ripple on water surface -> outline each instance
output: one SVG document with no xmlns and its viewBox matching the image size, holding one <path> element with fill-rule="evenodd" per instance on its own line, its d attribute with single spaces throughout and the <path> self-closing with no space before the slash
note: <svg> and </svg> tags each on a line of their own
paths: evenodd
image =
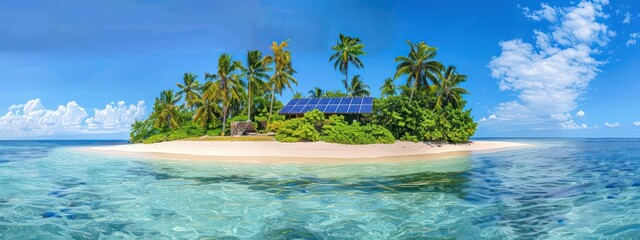
<svg viewBox="0 0 640 240">
<path fill-rule="evenodd" d="M 304 239 L 335 239 L 444 238 L 449 237 L 465 239 L 490 238 L 633 238 L 640 235 L 640 178 L 639 174 L 640 140 L 611 139 L 587 140 L 557 140 L 535 140 L 536 148 L 461 157 L 437 161 L 385 164 L 314 165 L 310 164 L 258 165 L 219 163 L 195 163 L 118 158 L 76 153 L 66 148 L 70 144 L 42 143 L 38 142 L 15 144 L 0 143 L 0 238 L 81 238 L 177 238 Z"/>
</svg>

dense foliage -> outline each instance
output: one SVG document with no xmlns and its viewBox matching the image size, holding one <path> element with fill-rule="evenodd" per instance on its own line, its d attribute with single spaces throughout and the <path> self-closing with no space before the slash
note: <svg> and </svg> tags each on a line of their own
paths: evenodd
<svg viewBox="0 0 640 240">
<path fill-rule="evenodd" d="M 376 100 L 374 106 L 374 111 L 373 122 L 382 126 L 390 130 L 393 134 L 395 138 L 406 141 L 429 141 L 450 142 L 457 143 L 466 142 L 475 132 L 477 125 L 473 120 L 469 110 L 465 110 L 447 105 L 443 108 L 427 107 L 433 103 L 433 97 L 420 100 L 408 101 L 408 97 L 404 95 L 400 95 Z"/>
<path fill-rule="evenodd" d="M 348 144 L 392 143 L 397 140 L 420 142 L 430 141 L 460 143 L 468 141 L 475 132 L 477 125 L 472 118 L 463 96 L 470 93 L 461 86 L 469 77 L 458 73 L 456 67 L 443 65 L 435 59 L 437 49 L 422 42 L 416 43 L 407 42 L 409 49 L 406 55 L 395 57 L 396 71 L 388 74 L 395 77 L 384 79 L 380 91 L 380 98 L 374 99 L 374 113 L 362 115 L 327 116 L 316 110 L 306 113 L 304 117 L 285 120 L 284 116 L 277 114 L 284 105 L 275 98 L 287 89 L 292 90 L 297 83 L 287 40 L 279 43 L 273 42 L 270 47 L 272 53 L 265 55 L 256 50 L 247 51 L 244 64 L 225 52 L 219 58 L 214 73 L 204 73 L 205 81 L 201 83 L 194 73 L 185 73 L 177 84 L 178 90 L 163 90 L 155 100 L 152 112 L 147 119 L 133 123 L 129 141 L 149 143 L 210 135 L 228 135 L 231 123 L 238 121 L 251 121 L 259 133 L 274 132 L 276 140 L 284 142 L 315 141 Z M 325 90 L 315 86 L 307 95 L 314 98 L 356 96 L 371 96 L 371 89 L 360 74 L 349 75 L 350 64 L 357 70 L 365 67 L 360 57 L 365 54 L 364 45 L 359 38 L 340 34 L 339 41 L 332 47 L 333 53 L 328 60 L 345 76 L 340 81 L 345 90 Z M 302 93 L 295 91 L 294 98 L 303 98 Z M 396 85 L 396 81 L 402 78 L 400 84 Z"/>
<path fill-rule="evenodd" d="M 326 119 L 323 113 L 317 110 L 313 110 L 304 114 L 304 117 L 291 119 L 283 122 L 278 128 L 276 139 L 278 141 L 285 142 L 316 141 L 320 140 L 331 143 L 352 144 L 395 143 L 395 139 L 390 131 L 378 125 L 370 124 L 362 126 L 359 122 L 354 122 L 353 124 L 349 124 L 344 120 L 344 116 L 333 115 Z"/>
<path fill-rule="evenodd" d="M 355 122 L 351 125 L 344 121 L 344 116 L 333 115 L 326 121 L 322 128 L 322 133 L 321 140 L 325 142 L 347 144 L 371 144 L 378 143 L 387 144 L 394 143 L 395 139 L 392 133 L 384 127 L 373 124 L 369 124 L 362 126 L 359 122 Z"/>
</svg>

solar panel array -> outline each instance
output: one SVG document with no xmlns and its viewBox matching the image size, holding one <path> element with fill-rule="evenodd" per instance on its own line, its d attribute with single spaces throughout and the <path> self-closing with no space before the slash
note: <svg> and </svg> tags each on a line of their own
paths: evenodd
<svg viewBox="0 0 640 240">
<path fill-rule="evenodd" d="M 313 98 L 293 99 L 290 101 L 281 109 L 280 114 L 290 115 L 301 114 L 317 109 L 326 114 L 360 114 L 371 113 L 373 108 L 373 97 L 341 97 L 339 98 Z"/>
</svg>

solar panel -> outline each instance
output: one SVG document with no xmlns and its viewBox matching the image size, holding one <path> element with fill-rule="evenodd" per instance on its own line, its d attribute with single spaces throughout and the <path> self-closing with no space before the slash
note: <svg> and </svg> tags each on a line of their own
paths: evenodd
<svg viewBox="0 0 640 240">
<path fill-rule="evenodd" d="M 330 98 L 330 104 L 340 104 L 341 98 Z"/>
<path fill-rule="evenodd" d="M 327 105 L 327 107 L 324 111 L 324 113 L 330 114 L 335 113 L 336 113 L 336 111 L 338 106 L 337 104 L 333 104 L 331 105 Z"/>
<path fill-rule="evenodd" d="M 287 104 L 289 105 L 293 105 L 297 104 L 300 100 L 301 99 L 293 99 Z"/>
<path fill-rule="evenodd" d="M 314 109 L 314 105 L 306 105 L 301 111 L 302 113 L 310 111 Z"/>
<path fill-rule="evenodd" d="M 314 109 L 316 109 L 322 112 L 324 112 L 325 108 L 328 106 L 323 104 L 319 104 L 315 106 L 314 105 Z"/>
<path fill-rule="evenodd" d="M 298 103 L 295 105 L 305 105 L 311 100 L 309 99 L 300 99 Z"/>
<path fill-rule="evenodd" d="M 297 105 L 299 106 L 295 106 L 291 109 L 290 113 L 295 114 L 300 113 L 301 111 L 304 107 L 305 106 Z"/>
<path fill-rule="evenodd" d="M 363 113 L 371 113 L 373 109 L 373 105 L 362 105 L 362 107 L 360 111 Z"/>
<path fill-rule="evenodd" d="M 336 113 L 349 113 L 348 108 L 349 110 L 349 105 L 342 105 L 342 104 L 338 106 Z"/>
<path fill-rule="evenodd" d="M 347 112 L 350 113 L 359 113 L 360 111 L 361 106 L 362 106 L 361 104 L 355 105 L 351 104 Z"/>
<path fill-rule="evenodd" d="M 303 114 L 309 111 L 316 109 L 326 114 L 356 114 L 371 113 L 373 106 L 373 97 L 342 97 L 340 98 L 316 98 L 294 99 L 290 100 L 280 111 L 280 114 L 287 114 L 292 115 Z"/>
</svg>

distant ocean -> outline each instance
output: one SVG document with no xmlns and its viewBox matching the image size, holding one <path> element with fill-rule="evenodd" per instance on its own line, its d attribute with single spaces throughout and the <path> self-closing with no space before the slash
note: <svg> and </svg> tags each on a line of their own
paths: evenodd
<svg viewBox="0 0 640 240">
<path fill-rule="evenodd" d="M 640 237 L 640 139 L 494 139 L 504 141 L 516 141 L 536 144 L 533 148 L 411 163 L 347 164 L 331 165 L 311 164 L 264 165 L 136 159 L 75 152 L 72 147 L 126 143 L 122 141 L 0 141 L 0 239 L 129 239 L 133 238 L 164 239 L 172 237 L 184 239 L 214 238 L 241 239 L 399 239 L 429 238 L 488 239 L 536 238 L 543 239 L 636 239 Z"/>
</svg>

